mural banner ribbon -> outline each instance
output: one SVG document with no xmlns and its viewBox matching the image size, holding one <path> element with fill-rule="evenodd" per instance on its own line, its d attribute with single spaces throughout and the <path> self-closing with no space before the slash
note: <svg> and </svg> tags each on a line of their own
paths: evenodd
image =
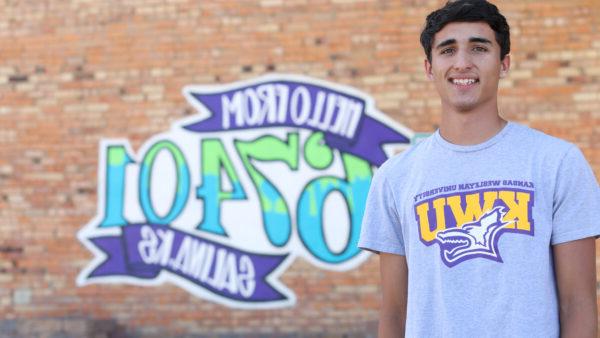
<svg viewBox="0 0 600 338">
<path fill-rule="evenodd" d="M 103 236 L 91 238 L 92 243 L 108 257 L 90 273 L 89 277 L 128 276 L 140 279 L 156 279 L 163 271 L 167 271 L 203 288 L 233 300 L 249 302 L 268 302 L 286 298 L 270 284 L 267 278 L 285 259 L 288 255 L 272 255 L 251 253 L 211 241 L 164 225 L 146 224 L 130 224 L 123 227 L 121 235 L 113 236 Z"/>
<path fill-rule="evenodd" d="M 205 92 L 200 88 L 191 88 L 187 90 L 187 97 L 195 107 L 208 113 L 208 118 L 183 126 L 187 130 L 195 132 L 219 132 L 231 130 L 262 128 L 279 126 L 286 127 L 296 127 L 323 132 L 328 146 L 364 159 L 373 165 L 379 166 L 388 159 L 381 145 L 388 143 L 411 143 L 408 138 L 385 124 L 364 113 L 368 108 L 367 101 L 359 96 L 317 84 L 286 80 L 272 80 L 263 82 L 216 91 Z"/>
</svg>

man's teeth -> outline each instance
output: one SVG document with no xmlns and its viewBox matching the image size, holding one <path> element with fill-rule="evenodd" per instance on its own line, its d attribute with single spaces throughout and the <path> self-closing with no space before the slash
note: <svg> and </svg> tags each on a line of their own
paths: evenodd
<svg viewBox="0 0 600 338">
<path fill-rule="evenodd" d="M 474 79 L 454 79 L 451 81 L 455 84 L 464 85 L 468 85 L 473 84 L 477 81 Z"/>
</svg>

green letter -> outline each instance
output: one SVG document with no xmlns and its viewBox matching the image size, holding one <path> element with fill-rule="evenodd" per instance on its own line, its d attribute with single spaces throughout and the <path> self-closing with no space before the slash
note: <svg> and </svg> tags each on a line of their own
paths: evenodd
<svg viewBox="0 0 600 338">
<path fill-rule="evenodd" d="M 226 232 L 220 222 L 221 201 L 229 199 L 246 199 L 246 196 L 232 163 L 225 150 L 221 140 L 217 139 L 204 139 L 201 144 L 201 171 L 202 183 L 197 189 L 196 194 L 198 198 L 203 200 L 203 220 L 198 229 L 220 235 L 227 236 Z M 222 169 L 224 169 L 232 187 L 231 191 L 226 191 L 221 188 L 221 177 Z"/>
<path fill-rule="evenodd" d="M 235 141 L 236 148 L 244 165 L 250 176 L 260 198 L 262 212 L 265 231 L 269 240 L 274 246 L 281 247 L 287 243 L 291 234 L 291 223 L 288 207 L 282 195 L 266 177 L 252 165 L 252 160 L 265 161 L 282 161 L 293 170 L 296 170 L 298 166 L 298 133 L 289 133 L 287 142 L 272 136 L 264 136 L 250 142 Z"/>
<path fill-rule="evenodd" d="M 298 209 L 298 230 L 300 238 L 311 254 L 316 258 L 326 263 L 334 264 L 346 261 L 357 255 L 360 251 L 357 246 L 364 209 L 372 175 L 370 166 L 368 162 L 349 154 L 342 153 L 342 158 L 347 180 L 331 176 L 322 176 L 311 181 L 305 188 L 299 200 Z M 350 217 L 350 230 L 345 248 L 340 252 L 332 252 L 328 246 L 323 232 L 323 205 L 328 195 L 334 191 L 338 191 L 344 196 L 347 203 Z M 311 155 L 306 153 L 307 157 Z"/>
<path fill-rule="evenodd" d="M 189 192 L 190 179 L 186 161 L 184 156 L 180 149 L 171 141 L 160 141 L 152 146 L 148 151 L 145 156 L 140 169 L 139 186 L 139 192 L 140 204 L 148 222 L 154 224 L 166 225 L 173 221 L 181 212 L 186 204 Z M 152 168 L 157 155 L 161 150 L 166 150 L 172 157 L 175 163 L 177 174 L 177 185 L 175 194 L 169 211 L 166 216 L 160 217 L 155 213 L 150 196 L 150 187 Z"/>
<path fill-rule="evenodd" d="M 125 172 L 126 166 L 130 163 L 134 163 L 128 155 L 124 147 L 120 145 L 118 146 L 108 146 L 106 149 L 106 160 L 105 203 L 104 218 L 100 225 L 102 227 L 125 226 L 127 223 L 123 216 L 125 184 Z"/>
</svg>

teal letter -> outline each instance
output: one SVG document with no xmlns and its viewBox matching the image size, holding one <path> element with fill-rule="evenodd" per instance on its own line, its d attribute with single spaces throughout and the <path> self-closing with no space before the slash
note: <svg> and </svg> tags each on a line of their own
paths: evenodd
<svg viewBox="0 0 600 338">
<path fill-rule="evenodd" d="M 314 179 L 306 186 L 299 200 L 298 209 L 298 230 L 300 238 L 311 254 L 316 258 L 326 263 L 335 264 L 344 262 L 357 255 L 360 251 L 357 246 L 364 209 L 372 174 L 370 166 L 368 162 L 349 154 L 342 153 L 342 159 L 346 176 L 346 180 L 330 176 L 325 176 Z M 328 246 L 324 237 L 323 224 L 323 206 L 326 198 L 332 191 L 338 191 L 345 197 L 350 217 L 350 230 L 345 248 L 340 252 L 332 252 Z M 329 161 L 308 158 L 312 155 L 306 147 L 305 154 L 308 163 L 325 163 Z"/>
<path fill-rule="evenodd" d="M 220 139 L 204 139 L 201 144 L 201 170 L 202 184 L 197 188 L 196 193 L 197 197 L 203 200 L 203 220 L 198 229 L 219 235 L 228 236 L 220 222 L 221 201 L 229 199 L 246 199 L 246 196 L 234 167 Z M 228 177 L 232 187 L 231 191 L 226 191 L 221 188 L 221 178 L 222 168 Z"/>
<path fill-rule="evenodd" d="M 179 216 L 186 204 L 189 192 L 190 179 L 187 164 L 184 156 L 180 149 L 171 141 L 160 141 L 152 146 L 148 151 L 145 156 L 140 169 L 139 184 L 139 193 L 140 203 L 143 212 L 148 222 L 154 224 L 167 225 Z M 150 186 L 152 170 L 156 157 L 161 150 L 167 150 L 175 162 L 177 177 L 177 185 L 173 200 L 169 212 L 163 217 L 158 216 L 154 210 L 150 195 Z"/>
<path fill-rule="evenodd" d="M 282 195 L 272 183 L 252 164 L 252 160 L 261 161 L 283 161 L 291 170 L 296 170 L 298 166 L 298 133 L 290 133 L 287 142 L 272 136 L 264 136 L 249 142 L 236 141 L 235 145 L 244 165 L 250 176 L 260 198 L 261 207 L 265 232 L 269 240 L 274 246 L 281 247 L 287 243 L 291 234 L 291 222 L 288 207 Z"/>
<path fill-rule="evenodd" d="M 127 165 L 133 162 L 127 153 L 124 146 L 108 146 L 106 150 L 106 166 L 105 201 L 104 218 L 100 225 L 102 227 L 125 226 L 127 223 L 123 216 L 125 184 L 125 170 Z"/>
</svg>

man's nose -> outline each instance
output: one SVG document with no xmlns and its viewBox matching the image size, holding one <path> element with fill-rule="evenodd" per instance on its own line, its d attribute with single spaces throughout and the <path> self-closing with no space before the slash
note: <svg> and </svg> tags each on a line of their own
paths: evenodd
<svg viewBox="0 0 600 338">
<path fill-rule="evenodd" d="M 463 70 L 472 68 L 473 65 L 471 56 L 466 50 L 462 50 L 457 52 L 455 60 L 454 67 L 457 70 Z"/>
</svg>

